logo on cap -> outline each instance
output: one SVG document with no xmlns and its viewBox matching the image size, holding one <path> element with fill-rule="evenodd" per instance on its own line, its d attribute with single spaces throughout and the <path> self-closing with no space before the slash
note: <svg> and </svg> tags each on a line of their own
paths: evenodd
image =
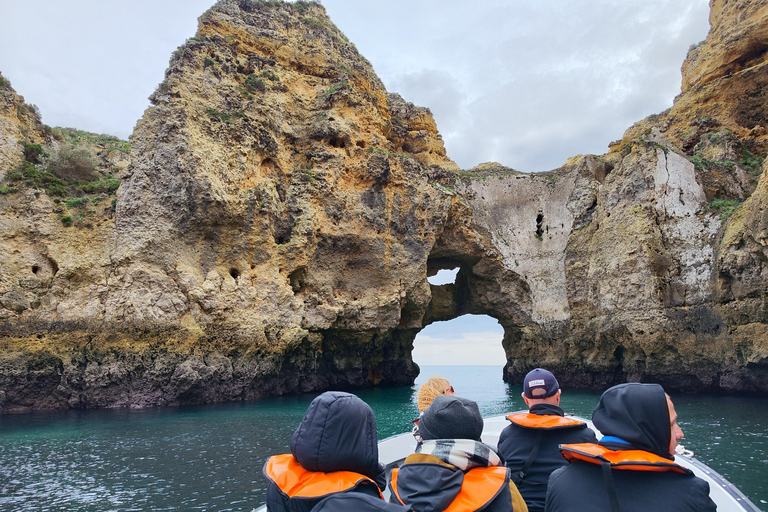
<svg viewBox="0 0 768 512">
<path fill-rule="evenodd" d="M 530 387 L 539 386 L 543 386 L 545 385 L 545 381 L 542 379 L 538 379 L 536 380 L 532 380 L 528 382 L 528 386 Z"/>
</svg>

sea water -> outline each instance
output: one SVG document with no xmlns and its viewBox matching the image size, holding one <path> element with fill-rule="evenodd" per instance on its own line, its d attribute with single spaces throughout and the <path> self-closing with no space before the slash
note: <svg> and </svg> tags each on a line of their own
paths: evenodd
<svg viewBox="0 0 768 512">
<path fill-rule="evenodd" d="M 254 401 L 191 407 L 50 412 L 0 416 L 0 511 L 178 511 L 195 510 L 218 511 L 250 511 L 264 502 L 266 481 L 262 474 L 263 464 L 270 455 L 287 452 L 291 436 L 315 394 Z M 759 507 L 768 510 L 768 399 L 687 395 L 672 395 L 686 439 L 682 443 L 699 458 L 739 487 Z M 415 386 L 364 390 L 356 392 L 375 411 L 380 439 L 410 430 L 412 421 L 417 416 L 416 387 L 434 374 L 448 378 L 457 394 L 477 401 L 484 416 L 524 409 L 520 386 L 509 386 L 501 381 L 501 366 L 447 366 L 423 368 Z M 601 393 L 564 389 L 561 405 L 566 411 L 589 417 Z"/>
</svg>

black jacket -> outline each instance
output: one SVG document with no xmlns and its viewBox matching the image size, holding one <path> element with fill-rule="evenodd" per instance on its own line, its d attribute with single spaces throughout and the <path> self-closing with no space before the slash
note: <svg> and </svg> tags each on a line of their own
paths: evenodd
<svg viewBox="0 0 768 512">
<path fill-rule="evenodd" d="M 312 401 L 301 423 L 293 435 L 290 445 L 292 455 L 301 467 L 308 471 L 328 473 L 336 471 L 349 471 L 361 474 L 373 480 L 375 484 L 365 484 L 357 486 L 353 490 L 380 497 L 379 489 L 386 489 L 386 478 L 384 468 L 378 461 L 377 429 L 374 414 L 368 405 L 356 396 L 349 393 L 339 392 L 325 392 Z M 325 496 L 321 496 L 317 499 L 289 498 L 271 479 L 267 489 L 267 507 L 270 512 L 307 512 Z"/>
<path fill-rule="evenodd" d="M 668 471 L 655 472 L 626 469 L 613 469 L 604 473 L 603 467 L 599 464 L 577 460 L 571 464 L 556 471 L 550 477 L 545 507 L 546 512 L 573 512 L 587 510 L 598 512 L 611 512 L 610 487 L 614 489 L 621 512 L 659 511 L 670 512 L 713 512 L 717 508 L 709 497 L 709 486 L 707 482 L 692 475 Z M 660 385 L 631 383 L 615 386 L 604 393 L 593 415 L 593 423 L 605 435 L 625 441 L 600 442 L 600 445 L 620 453 L 630 450 L 641 450 L 649 452 L 667 463 L 673 463 L 674 457 L 668 453 L 670 441 L 670 422 L 665 393 Z"/>
<path fill-rule="evenodd" d="M 457 462 L 460 454 L 453 451 L 451 455 L 447 453 L 440 453 L 442 458 L 429 454 L 416 453 L 409 456 L 398 470 L 394 471 L 390 485 L 391 492 L 390 501 L 412 507 L 415 512 L 441 512 L 451 505 L 462 491 L 475 499 L 474 507 L 465 510 L 481 510 L 485 512 L 528 512 L 525 503 L 514 485 L 509 479 L 509 470 L 503 466 L 477 467 L 464 471 L 442 459 L 448 459 Z M 490 470 L 495 471 L 495 478 L 487 477 L 483 472 Z M 482 486 L 482 490 L 472 486 L 470 481 Z M 469 478 L 470 472 L 477 478 Z"/>
<path fill-rule="evenodd" d="M 560 444 L 585 443 L 597 442 L 594 432 L 585 425 L 547 430 L 525 427 L 512 423 L 499 434 L 498 451 L 510 469 L 514 478 L 521 470 L 531 454 L 537 439 L 541 435 L 538 453 L 523 478 L 516 485 L 528 506 L 529 512 L 543 512 L 549 476 L 555 470 L 568 464 L 558 449 Z M 554 405 L 538 404 L 529 408 L 531 414 L 543 416 L 564 416 L 563 410 Z"/>
</svg>

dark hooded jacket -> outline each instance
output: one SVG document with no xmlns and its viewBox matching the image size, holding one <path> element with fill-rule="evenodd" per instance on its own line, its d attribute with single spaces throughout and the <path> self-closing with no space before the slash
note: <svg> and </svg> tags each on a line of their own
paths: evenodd
<svg viewBox="0 0 768 512">
<path fill-rule="evenodd" d="M 453 453 L 450 459 L 445 452 L 441 457 L 429 454 L 416 453 L 409 456 L 398 470 L 390 484 L 392 502 L 409 506 L 416 512 L 442 512 L 454 502 L 462 491 L 477 499 L 477 507 L 459 509 L 468 512 L 479 510 L 486 512 L 527 512 L 526 505 L 513 483 L 510 482 L 508 470 L 502 466 L 476 467 L 465 471 L 443 459 L 459 462 L 457 453 Z M 471 476 L 475 476 L 472 480 L 488 486 L 482 492 L 465 487 Z M 495 471 L 494 483 L 488 478 L 484 477 L 482 472 L 488 470 Z M 468 440 L 443 440 L 447 442 L 462 442 Z"/>
<path fill-rule="evenodd" d="M 407 457 L 400 468 L 393 470 L 390 485 L 392 502 L 412 507 L 415 512 L 442 512 L 456 502 L 457 510 L 466 511 L 482 510 L 486 512 L 527 512 L 527 508 L 516 487 L 509 481 L 509 472 L 493 449 L 479 441 L 483 428 L 483 421 L 476 402 L 459 397 L 442 395 L 435 398 L 429 408 L 424 411 L 418 425 L 419 434 L 422 441 L 417 446 L 417 452 Z"/>
<path fill-rule="evenodd" d="M 528 507 L 529 512 L 544 512 L 548 478 L 553 471 L 568 464 L 566 460 L 559 451 L 559 444 L 590 443 L 598 442 L 594 432 L 584 424 L 547 430 L 522 426 L 512 422 L 499 434 L 498 451 L 511 471 L 514 478 L 523 469 L 540 437 L 537 453 L 522 479 L 516 480 L 516 484 Z M 530 409 L 528 413 L 539 416 L 564 416 L 562 409 L 554 405 L 546 404 L 535 404 Z"/>
<path fill-rule="evenodd" d="M 352 490 L 381 498 L 380 491 L 386 488 L 386 478 L 384 468 L 378 461 L 377 426 L 373 412 L 367 404 L 353 394 L 341 392 L 325 392 L 312 401 L 301 423 L 294 433 L 290 445 L 291 453 L 298 464 L 306 471 L 327 473 L 345 471 L 357 473 L 373 480 L 375 484 L 365 479 Z M 270 481 L 267 490 L 267 507 L 270 512 L 307 512 L 325 496 L 320 496 L 315 499 L 290 497 L 265 473 Z"/>
<path fill-rule="evenodd" d="M 671 512 L 713 512 L 717 507 L 709 497 L 709 484 L 687 471 L 681 473 L 670 471 L 656 472 L 613 468 L 605 473 L 602 465 L 575 459 L 571 464 L 552 473 L 549 481 L 545 508 L 546 512 L 573 512 L 587 510 L 599 512 L 612 512 L 610 488 L 614 489 L 620 512 L 636 512 L 652 510 Z M 674 456 L 669 454 L 671 428 L 666 396 L 662 387 L 655 384 L 628 383 L 612 387 L 603 394 L 592 418 L 594 424 L 606 438 L 597 445 L 621 453 L 630 450 L 641 450 L 659 457 L 663 464 L 673 465 Z"/>
</svg>

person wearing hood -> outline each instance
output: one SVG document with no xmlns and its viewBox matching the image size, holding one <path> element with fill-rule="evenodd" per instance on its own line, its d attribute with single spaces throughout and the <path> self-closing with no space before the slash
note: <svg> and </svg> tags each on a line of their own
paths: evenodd
<svg viewBox="0 0 768 512">
<path fill-rule="evenodd" d="M 453 512 L 469 512 L 479 510 L 487 512 L 527 512 L 527 508 L 515 485 L 510 481 L 509 472 L 496 452 L 489 446 L 481 442 L 483 423 L 477 404 L 473 401 L 454 396 L 442 395 L 436 397 L 430 406 L 423 412 L 418 425 L 418 436 L 420 440 L 414 454 L 408 456 L 400 468 L 393 469 L 390 485 L 391 502 L 410 507 L 416 512 L 441 512 L 449 509 Z"/>
<path fill-rule="evenodd" d="M 604 435 L 599 443 L 561 445 L 561 453 L 571 464 L 552 473 L 549 481 L 545 508 L 546 512 L 572 512 L 586 510 L 601 512 L 635 512 L 653 510 L 669 512 L 711 512 L 716 510 L 716 506 L 709 496 L 709 484 L 674 462 L 674 453 L 683 433 L 677 423 L 677 415 L 672 402 L 659 384 L 626 383 L 615 386 L 604 392 L 592 416 L 593 425 Z"/>
<path fill-rule="evenodd" d="M 499 435 L 498 452 L 512 472 L 511 478 L 518 488 L 527 505 L 530 512 L 544 512 L 548 480 L 551 472 L 568 464 L 558 449 L 560 444 L 587 443 L 596 443 L 597 439 L 594 433 L 585 422 L 567 417 L 559 406 L 561 393 L 558 381 L 552 373 L 542 368 L 535 368 L 524 377 L 522 396 L 530 411 L 510 414 L 507 418 L 511 423 Z"/>
<path fill-rule="evenodd" d="M 324 498 L 335 493 L 360 492 L 384 500 L 381 491 L 386 488 L 385 468 L 378 461 L 377 427 L 374 414 L 370 407 L 358 397 L 349 393 L 332 391 L 323 393 L 312 401 L 300 424 L 293 435 L 290 444 L 291 453 L 271 457 L 265 464 L 263 472 L 269 482 L 267 490 L 267 511 L 272 512 L 307 512 Z"/>
</svg>

